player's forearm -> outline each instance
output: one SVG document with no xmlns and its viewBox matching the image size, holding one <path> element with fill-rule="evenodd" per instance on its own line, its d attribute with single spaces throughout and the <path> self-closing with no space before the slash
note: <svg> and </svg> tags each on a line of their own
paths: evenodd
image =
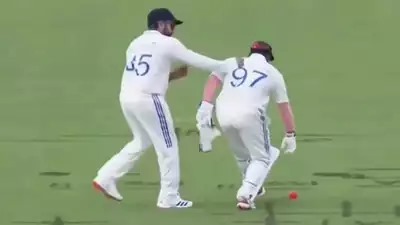
<svg viewBox="0 0 400 225">
<path fill-rule="evenodd" d="M 286 102 L 282 103 L 279 103 L 278 106 L 281 118 L 284 124 L 287 133 L 288 132 L 295 132 L 295 130 L 296 130 L 294 117 L 290 103 Z"/>
<path fill-rule="evenodd" d="M 209 103 L 213 104 L 215 100 L 217 90 L 220 88 L 222 83 L 216 76 L 212 75 L 211 75 L 207 81 L 207 82 L 204 88 L 203 95 L 203 101 L 209 102 Z"/>
<path fill-rule="evenodd" d="M 186 50 L 179 55 L 180 60 L 184 62 L 186 64 L 190 65 L 194 67 L 208 71 L 219 71 L 221 66 L 223 65 L 223 61 L 216 60 L 197 53 L 190 50 Z"/>
</svg>

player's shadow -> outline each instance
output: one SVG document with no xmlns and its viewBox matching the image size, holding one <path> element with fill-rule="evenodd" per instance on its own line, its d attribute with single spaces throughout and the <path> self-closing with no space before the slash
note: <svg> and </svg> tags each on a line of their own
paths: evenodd
<svg viewBox="0 0 400 225">
<path fill-rule="evenodd" d="M 300 142 L 309 142 L 307 143 L 314 142 L 329 142 L 334 140 L 334 138 L 338 138 L 355 137 L 361 137 L 366 135 L 360 134 L 340 133 L 300 133 L 298 134 L 297 135 L 297 141 Z"/>
<path fill-rule="evenodd" d="M 266 212 L 266 216 L 264 220 L 264 224 L 267 225 L 289 224 L 297 224 L 302 222 L 295 220 L 287 220 L 283 221 L 278 219 L 276 209 L 279 204 L 280 208 L 282 206 L 289 205 L 289 203 L 287 197 L 280 197 L 276 198 L 270 197 L 267 199 L 269 200 L 259 201 L 255 203 L 263 207 L 262 209 Z"/>
</svg>

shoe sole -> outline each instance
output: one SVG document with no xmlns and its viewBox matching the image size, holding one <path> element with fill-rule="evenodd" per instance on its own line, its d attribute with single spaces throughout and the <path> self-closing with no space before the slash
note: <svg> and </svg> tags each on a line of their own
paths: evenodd
<svg viewBox="0 0 400 225">
<path fill-rule="evenodd" d="M 183 207 L 169 206 L 161 206 L 157 205 L 158 208 L 163 209 L 185 209 L 192 208 L 192 206 Z"/>
<path fill-rule="evenodd" d="M 193 203 L 192 202 L 190 206 L 168 206 L 157 204 L 157 207 L 163 209 L 182 209 L 191 208 L 193 207 Z"/>
<path fill-rule="evenodd" d="M 92 182 L 93 187 L 96 191 L 100 192 L 108 199 L 114 200 L 118 202 L 120 202 L 123 200 L 119 199 L 118 199 L 109 194 L 108 193 L 101 185 L 94 181 L 93 180 L 93 184 Z"/>
<path fill-rule="evenodd" d="M 243 198 L 238 199 L 238 202 L 236 206 L 239 210 L 246 211 L 250 210 L 255 209 L 255 205 L 251 203 L 246 199 L 242 197 Z"/>
</svg>

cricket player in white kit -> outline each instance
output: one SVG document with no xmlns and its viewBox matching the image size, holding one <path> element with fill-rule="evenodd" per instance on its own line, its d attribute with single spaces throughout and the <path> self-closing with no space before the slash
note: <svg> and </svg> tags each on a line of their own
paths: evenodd
<svg viewBox="0 0 400 225">
<path fill-rule="evenodd" d="M 222 89 L 216 101 L 216 115 L 223 134 L 228 140 L 243 176 L 242 184 L 237 193 L 237 208 L 246 210 L 255 208 L 254 199 L 265 192 L 263 185 L 272 167 L 281 152 L 271 145 L 268 127 L 269 122 L 266 114 L 266 110 L 271 97 L 278 105 L 282 119 L 285 125 L 286 134 L 281 145 L 285 152 L 292 153 L 296 150 L 295 125 L 294 120 L 286 89 L 285 83 L 282 75 L 270 62 L 274 60 L 271 46 L 265 42 L 259 41 L 252 45 L 249 56 L 245 58 L 231 58 L 227 60 L 228 65 L 223 72 L 216 72 L 212 73 L 205 87 L 203 99 L 197 113 L 196 118 L 200 134 L 200 146 L 209 146 L 214 136 L 212 121 L 213 106 L 216 90 L 222 85 Z M 204 151 L 212 150 L 209 148 Z"/>
<path fill-rule="evenodd" d="M 188 49 L 178 40 L 172 37 L 175 26 L 181 24 L 168 9 L 160 8 L 151 11 L 148 15 L 148 30 L 131 42 L 126 53 L 126 65 L 123 75 L 120 94 L 120 101 L 123 113 L 132 132 L 134 137 L 132 141 L 125 145 L 122 150 L 111 158 L 99 171 L 93 182 L 94 187 L 109 197 L 120 202 L 123 198 L 117 190 L 117 181 L 124 175 L 129 172 L 147 148 L 153 145 L 157 154 L 161 180 L 157 206 L 161 208 L 187 208 L 192 206 L 193 202 L 182 199 L 179 194 L 180 171 L 179 160 L 178 144 L 171 114 L 165 98 L 170 80 L 186 76 L 188 67 L 183 67 L 171 73 L 172 64 L 178 62 L 208 71 L 219 70 L 225 62 L 212 59 L 196 53 Z"/>
</svg>

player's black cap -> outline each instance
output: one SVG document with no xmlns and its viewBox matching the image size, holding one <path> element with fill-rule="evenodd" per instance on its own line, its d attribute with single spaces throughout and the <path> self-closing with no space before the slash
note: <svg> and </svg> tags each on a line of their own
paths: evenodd
<svg viewBox="0 0 400 225">
<path fill-rule="evenodd" d="M 177 19 L 169 9 L 165 8 L 157 8 L 150 11 L 147 17 L 147 21 L 148 27 L 152 27 L 151 26 L 156 24 L 159 21 L 172 21 L 176 24 L 174 25 L 179 25 L 183 23 L 183 21 Z"/>
<path fill-rule="evenodd" d="M 266 42 L 264 41 L 256 41 L 251 45 L 250 52 L 253 53 L 259 53 L 263 55 L 267 58 L 268 61 L 273 61 L 274 59 L 274 57 L 272 51 L 272 46 Z"/>
</svg>

